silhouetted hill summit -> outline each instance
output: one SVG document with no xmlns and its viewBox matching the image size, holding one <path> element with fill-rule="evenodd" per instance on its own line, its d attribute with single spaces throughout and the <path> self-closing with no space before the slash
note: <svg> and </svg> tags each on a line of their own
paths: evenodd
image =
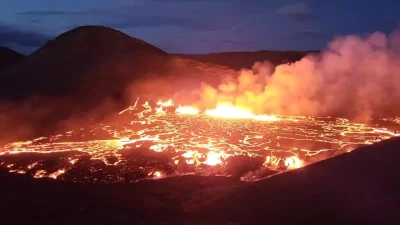
<svg viewBox="0 0 400 225">
<path fill-rule="evenodd" d="M 46 43 L 38 52 L 51 49 L 59 50 L 67 46 L 62 45 L 68 45 L 68 47 L 80 47 L 79 52 L 81 53 L 90 52 L 95 53 L 104 52 L 110 53 L 115 52 L 121 53 L 130 52 L 131 48 L 135 48 L 136 51 L 149 51 L 157 54 L 166 54 L 164 51 L 144 41 L 127 35 L 117 30 L 111 28 L 100 26 L 81 26 L 63 33 L 54 39 Z M 96 46 L 95 52 L 91 47 Z"/>
<path fill-rule="evenodd" d="M 24 55 L 21 54 L 6 47 L 0 47 L 0 70 L 3 70 L 1 69 L 6 68 L 13 65 L 17 63 L 24 58 Z"/>
<path fill-rule="evenodd" d="M 152 65 L 156 64 L 159 65 L 164 62 L 167 54 L 161 50 L 141 40 L 131 37 L 111 28 L 96 26 L 85 26 L 76 28 L 62 34 L 49 42 L 28 57 L 19 65 L 7 71 L 7 79 L 12 83 L 19 84 L 17 89 L 10 90 L 6 88 L 2 96 L 21 98 L 35 94 L 49 96 L 61 96 L 78 97 L 81 101 L 84 97 L 90 99 L 92 103 L 94 98 L 103 99 L 107 96 L 118 97 L 126 82 L 139 75 L 153 70 Z M 20 85 L 24 83 L 27 85 Z"/>
</svg>

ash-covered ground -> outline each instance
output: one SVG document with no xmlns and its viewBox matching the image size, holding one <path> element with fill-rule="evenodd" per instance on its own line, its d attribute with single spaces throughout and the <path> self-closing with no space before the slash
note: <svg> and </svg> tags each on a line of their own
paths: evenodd
<svg viewBox="0 0 400 225">
<path fill-rule="evenodd" d="M 176 114 L 176 107 L 170 106 L 158 111 L 155 103 L 140 100 L 136 102 L 135 106 L 123 111 L 117 116 L 103 123 L 46 137 L 40 137 L 33 140 L 9 143 L 0 149 L 0 164 L 10 172 L 32 175 L 36 178 L 51 178 L 75 182 L 104 183 L 130 183 L 145 179 L 156 179 L 187 174 L 233 176 L 245 181 L 252 181 L 284 171 L 297 168 L 350 151 L 361 146 L 370 144 L 399 135 L 396 131 L 400 126 L 398 118 L 386 118 L 372 121 L 368 124 L 353 123 L 344 118 L 288 116 L 277 116 L 270 120 L 224 118 L 214 117 L 200 113 L 193 115 Z"/>
</svg>

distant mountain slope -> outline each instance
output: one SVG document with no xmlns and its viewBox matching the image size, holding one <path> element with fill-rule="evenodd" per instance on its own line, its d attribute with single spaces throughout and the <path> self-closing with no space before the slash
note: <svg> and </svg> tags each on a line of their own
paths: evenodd
<svg viewBox="0 0 400 225">
<path fill-rule="evenodd" d="M 0 47 L 0 70 L 4 69 L 17 63 L 24 58 L 24 55 L 23 55 L 8 48 L 4 47 Z"/>
<path fill-rule="evenodd" d="M 262 50 L 264 51 L 244 52 L 224 52 L 220 53 L 198 54 L 177 54 L 175 55 L 188 58 L 207 63 L 217 64 L 228 67 L 232 69 L 238 70 L 244 68 L 251 68 L 255 62 L 269 61 L 275 65 L 278 65 L 284 63 L 294 62 L 299 60 L 308 54 L 312 54 L 319 53 L 318 51 L 270 51 Z"/>
</svg>

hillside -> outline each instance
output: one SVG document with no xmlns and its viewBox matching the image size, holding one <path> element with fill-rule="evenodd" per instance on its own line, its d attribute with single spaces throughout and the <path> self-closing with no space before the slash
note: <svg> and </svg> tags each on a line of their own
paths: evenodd
<svg viewBox="0 0 400 225">
<path fill-rule="evenodd" d="M 25 59 L 21 64 L 7 72 L 7 79 L 10 79 L 9 83 L 19 83 L 18 87 L 11 90 L 6 86 L 2 88 L 1 97 L 15 97 L 23 98 L 34 94 L 48 96 L 64 96 L 72 97 L 82 100 L 83 95 L 92 102 L 102 100 L 106 97 L 119 97 L 121 91 L 124 87 L 124 84 L 134 77 L 153 70 L 152 64 L 161 64 L 167 56 L 165 52 L 141 40 L 133 38 L 113 29 L 95 26 L 85 26 L 76 28 L 62 34 L 53 40 L 49 42 Z"/>
<path fill-rule="evenodd" d="M 277 65 L 284 63 L 294 62 L 299 60 L 308 54 L 313 54 L 320 53 L 317 51 L 272 51 L 262 50 L 264 51 L 244 52 L 224 52 L 220 53 L 198 54 L 176 54 L 176 56 L 184 57 L 192 59 L 198 61 L 206 63 L 216 64 L 228 67 L 232 69 L 237 70 L 244 68 L 250 69 L 256 61 L 257 62 L 270 61 L 272 64 Z"/>
<path fill-rule="evenodd" d="M 400 181 L 396 177 L 398 167 L 397 158 L 399 154 L 400 138 L 395 138 L 355 150 L 348 154 L 342 155 L 264 180 L 255 183 L 251 185 L 226 192 L 223 196 L 201 203 L 197 207 L 193 207 L 193 213 L 200 215 L 207 215 L 214 220 L 231 221 L 237 221 L 241 224 L 254 224 L 262 220 L 268 221 L 268 224 L 379 224 L 398 224 L 400 220 L 396 215 L 400 207 L 398 203 L 400 199 Z M 206 194 L 202 199 L 210 199 Z"/>
<path fill-rule="evenodd" d="M 280 224 L 396 224 L 400 222 L 398 217 L 400 194 L 400 182 L 397 175 L 400 139 L 396 138 L 372 145 L 296 170 L 253 183 L 243 183 L 232 178 L 187 176 L 145 181 L 133 184 L 108 185 L 68 183 L 55 180 L 38 180 L 26 175 L 10 174 L 0 170 L 0 178 L 3 183 L 0 187 L 1 209 L 5 216 L 0 218 L 0 224 L 86 224 L 90 223 L 125 224 Z"/>
<path fill-rule="evenodd" d="M 14 65 L 24 58 L 24 55 L 23 55 L 12 50 L 8 48 L 4 47 L 0 47 L 0 70 L 11 66 Z"/>
</svg>

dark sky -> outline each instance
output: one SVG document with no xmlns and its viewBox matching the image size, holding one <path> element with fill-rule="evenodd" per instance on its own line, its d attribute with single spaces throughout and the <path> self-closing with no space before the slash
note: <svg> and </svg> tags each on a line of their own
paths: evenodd
<svg viewBox="0 0 400 225">
<path fill-rule="evenodd" d="M 50 39 L 72 28 L 82 25 L 102 25 L 112 27 L 153 44 L 168 52 L 197 53 L 228 51 L 246 51 L 266 49 L 279 50 L 293 50 L 322 49 L 334 36 L 349 34 L 357 34 L 361 35 L 376 31 L 391 32 L 398 28 L 400 23 L 400 8 L 396 0 L 312 0 L 304 1 L 282 0 L 131 0 L 67 0 L 63 1 L 49 0 L 0 0 L 0 46 L 7 46 L 21 52 L 28 53 L 33 51 Z"/>
</svg>

